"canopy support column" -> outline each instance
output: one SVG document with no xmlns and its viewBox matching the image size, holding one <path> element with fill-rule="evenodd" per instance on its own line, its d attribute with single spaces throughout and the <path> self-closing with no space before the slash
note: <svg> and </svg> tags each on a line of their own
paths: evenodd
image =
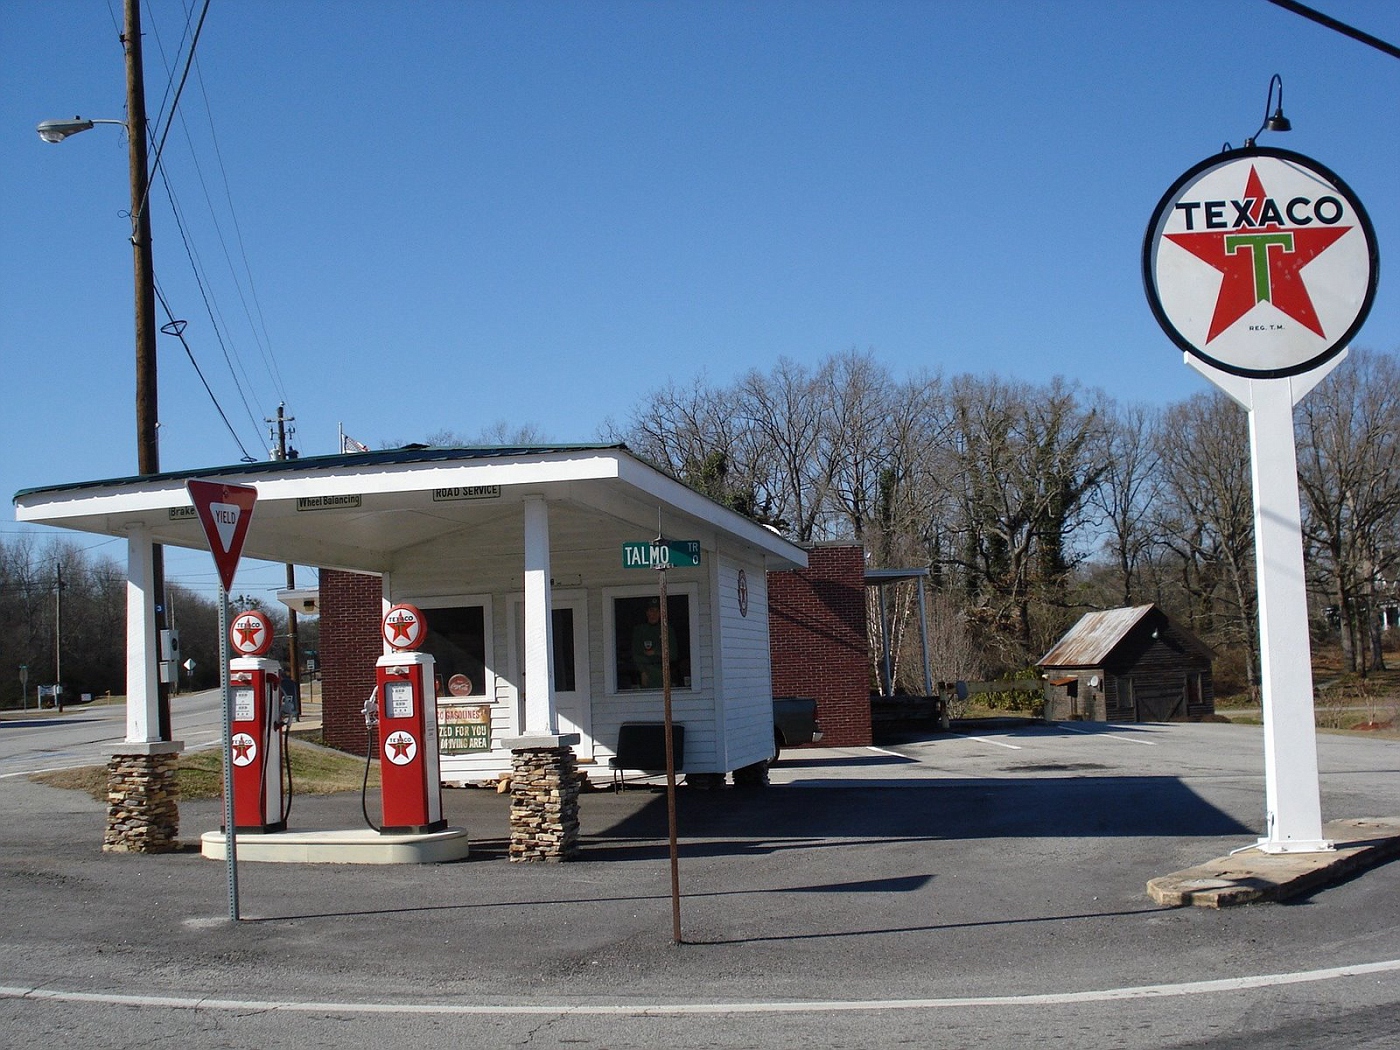
<svg viewBox="0 0 1400 1050">
<path fill-rule="evenodd" d="M 175 771 L 182 742 L 161 740 L 158 668 L 156 661 L 155 559 L 150 530 L 144 526 L 135 526 L 128 530 L 126 737 L 108 763 L 108 820 L 102 848 L 107 852 L 167 853 L 178 846 L 178 785 Z"/>
</svg>

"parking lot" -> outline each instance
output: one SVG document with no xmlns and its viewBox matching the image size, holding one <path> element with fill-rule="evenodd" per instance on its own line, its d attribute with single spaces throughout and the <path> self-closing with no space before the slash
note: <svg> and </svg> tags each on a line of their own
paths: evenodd
<svg viewBox="0 0 1400 1050">
<path fill-rule="evenodd" d="M 646 787 L 582 796 L 583 859 L 564 865 L 514 865 L 505 861 L 507 797 L 479 789 L 445 792 L 449 821 L 472 830 L 472 858 L 436 868 L 240 865 L 243 923 L 228 924 L 224 866 L 189 852 L 163 857 L 101 855 L 102 805 L 16 778 L 0 782 L 6 846 L 0 859 L 4 986 L 0 1025 L 44 1033 L 51 1046 L 179 1045 L 209 1037 L 231 1045 L 281 1046 L 311 1038 L 368 1046 L 399 1035 L 460 1045 L 723 1046 L 1018 1045 L 1072 1034 L 1078 1046 L 1343 1046 L 1388 1046 L 1400 1012 L 1400 869 L 1388 864 L 1288 905 L 1258 905 L 1226 912 L 1159 908 L 1144 894 L 1147 880 L 1254 842 L 1263 818 L 1262 730 L 1230 725 L 1051 726 L 985 724 L 877 748 L 786 752 L 767 789 L 679 792 L 683 945 L 671 945 L 664 794 Z M 1320 735 L 1324 817 L 1400 815 L 1400 744 L 1389 739 Z M 354 794 L 294 801 L 292 827 L 354 827 L 362 822 Z M 218 802 L 182 805 L 184 838 L 218 827 Z M 1229 1044 L 1225 1034 L 1244 1031 L 1261 1040 Z"/>
</svg>

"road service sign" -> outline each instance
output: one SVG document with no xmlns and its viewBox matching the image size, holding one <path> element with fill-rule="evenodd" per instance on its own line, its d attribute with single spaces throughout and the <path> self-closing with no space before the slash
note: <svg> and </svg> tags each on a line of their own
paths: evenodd
<svg viewBox="0 0 1400 1050">
<path fill-rule="evenodd" d="M 1149 302 L 1160 325 L 1183 350 L 1225 371 L 1255 379 L 1285 377 L 1313 369 L 1346 347 L 1364 321 L 1374 298 L 1378 274 L 1378 255 L 1374 232 L 1361 202 L 1335 174 L 1303 155 L 1268 147 L 1228 151 L 1198 164 L 1181 176 L 1157 205 L 1143 245 L 1143 277 Z"/>
</svg>

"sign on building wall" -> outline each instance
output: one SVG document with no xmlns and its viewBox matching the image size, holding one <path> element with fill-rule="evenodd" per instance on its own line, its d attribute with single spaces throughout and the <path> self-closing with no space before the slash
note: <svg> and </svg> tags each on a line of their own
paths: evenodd
<svg viewBox="0 0 1400 1050">
<path fill-rule="evenodd" d="M 439 752 L 443 755 L 490 751 L 490 706 L 486 704 L 461 705 L 440 702 L 437 710 L 438 722 Z"/>
</svg>

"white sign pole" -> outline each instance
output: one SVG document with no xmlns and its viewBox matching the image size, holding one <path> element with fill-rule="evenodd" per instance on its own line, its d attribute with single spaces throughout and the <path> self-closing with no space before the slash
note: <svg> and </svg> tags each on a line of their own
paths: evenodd
<svg viewBox="0 0 1400 1050">
<path fill-rule="evenodd" d="M 1290 378 L 1263 379 L 1243 377 L 1222 371 L 1188 353 L 1185 361 L 1244 407 L 1249 413 L 1251 447 L 1266 781 L 1266 833 L 1256 846 L 1267 854 L 1331 851 L 1334 845 L 1323 837 L 1318 773 L 1312 675 L 1293 414 L 1293 407 L 1346 357 L 1345 350 L 1313 370 Z"/>
</svg>

